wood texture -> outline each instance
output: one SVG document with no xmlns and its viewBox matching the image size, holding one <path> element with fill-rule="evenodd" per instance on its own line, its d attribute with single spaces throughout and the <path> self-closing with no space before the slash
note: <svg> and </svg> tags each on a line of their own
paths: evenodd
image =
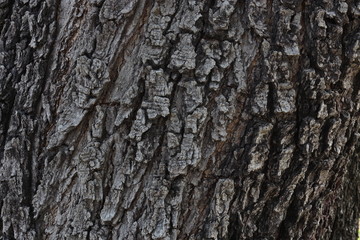
<svg viewBox="0 0 360 240">
<path fill-rule="evenodd" d="M 359 214 L 359 167 L 360 2 L 355 0 L 251 0 L 247 1 L 225 0 L 194 1 L 190 0 L 0 0 L 0 177 L 1 239 L 135 239 L 337 239 L 355 239 Z"/>
</svg>

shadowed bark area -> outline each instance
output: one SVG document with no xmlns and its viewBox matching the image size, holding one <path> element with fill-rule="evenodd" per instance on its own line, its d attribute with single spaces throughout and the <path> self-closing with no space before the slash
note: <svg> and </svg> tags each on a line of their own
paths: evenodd
<svg viewBox="0 0 360 240">
<path fill-rule="evenodd" d="M 0 236 L 4 239 L 216 239 L 356 239 L 359 214 L 359 193 L 360 27 L 360 2 L 353 0 L 270 0 L 211 0 L 207 1 L 177 0 L 2 0 L 0 4 L 0 206 Z"/>
</svg>

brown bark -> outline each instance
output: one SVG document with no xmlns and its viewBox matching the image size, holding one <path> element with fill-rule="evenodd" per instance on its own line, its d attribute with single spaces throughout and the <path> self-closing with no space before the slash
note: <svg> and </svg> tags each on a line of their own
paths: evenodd
<svg viewBox="0 0 360 240">
<path fill-rule="evenodd" d="M 356 239 L 359 212 L 359 102 L 360 76 L 360 3 L 354 0 L 260 1 L 211 0 L 207 1 L 163 0 L 14 0 L 2 0 L 0 4 L 0 132 L 1 238 L 9 239 Z"/>
</svg>

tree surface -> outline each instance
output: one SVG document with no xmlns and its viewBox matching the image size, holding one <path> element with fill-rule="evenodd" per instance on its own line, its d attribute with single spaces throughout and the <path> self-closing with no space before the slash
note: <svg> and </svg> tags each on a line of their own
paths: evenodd
<svg viewBox="0 0 360 240">
<path fill-rule="evenodd" d="M 38 239 L 135 239 L 233 240 L 240 239 L 355 239 L 359 214 L 359 167 L 360 1 L 354 0 L 131 0 L 0 0 L 0 179 L 1 239 L 33 240 Z"/>
</svg>

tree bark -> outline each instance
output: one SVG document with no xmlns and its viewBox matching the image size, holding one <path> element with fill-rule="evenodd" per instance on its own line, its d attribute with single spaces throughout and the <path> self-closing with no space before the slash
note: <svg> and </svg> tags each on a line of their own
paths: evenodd
<svg viewBox="0 0 360 240">
<path fill-rule="evenodd" d="M 189 0 L 0 0 L 0 132 L 0 178 L 1 238 L 7 239 L 224 239 L 356 239 L 359 214 L 359 166 L 360 2 L 355 0 L 252 0 L 246 1 L 224 0 L 193 1 Z"/>
</svg>

